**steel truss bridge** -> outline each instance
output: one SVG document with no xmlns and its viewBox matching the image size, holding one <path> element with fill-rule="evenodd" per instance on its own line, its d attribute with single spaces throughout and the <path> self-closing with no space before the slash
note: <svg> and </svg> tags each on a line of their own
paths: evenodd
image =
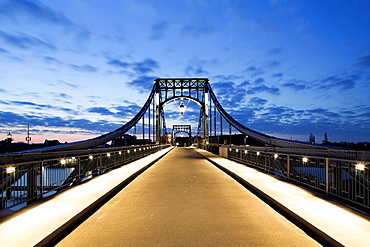
<svg viewBox="0 0 370 247">
<path fill-rule="evenodd" d="M 129 121 L 116 130 L 92 139 L 35 150 L 0 155 L 0 212 L 12 207 L 26 203 L 30 203 L 101 174 L 164 148 L 170 145 L 167 138 L 169 133 L 167 129 L 164 109 L 167 104 L 180 101 L 191 101 L 198 105 L 200 109 L 199 119 L 196 134 L 193 138 L 197 146 L 225 157 L 259 169 L 282 179 L 300 184 L 361 207 L 370 208 L 369 175 L 370 152 L 342 149 L 273 137 L 248 128 L 228 114 L 217 99 L 207 78 L 160 78 L 155 80 L 153 86 L 145 103 L 138 113 Z M 124 137 L 130 130 L 138 139 L 142 134 L 142 140 L 148 140 L 145 144 L 132 146 L 103 148 L 104 144 Z M 244 145 L 236 145 L 231 141 L 221 142 L 223 136 L 231 136 L 232 127 L 244 137 Z M 173 127 L 172 136 L 181 131 L 187 133 L 191 139 L 191 128 L 187 125 Z M 225 126 L 229 133 L 224 133 Z M 246 145 L 251 142 L 255 145 Z"/>
</svg>

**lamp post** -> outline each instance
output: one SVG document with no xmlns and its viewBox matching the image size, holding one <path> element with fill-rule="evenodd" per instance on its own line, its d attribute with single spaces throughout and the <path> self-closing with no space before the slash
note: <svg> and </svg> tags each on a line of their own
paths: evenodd
<svg viewBox="0 0 370 247">
<path fill-rule="evenodd" d="M 186 106 L 184 105 L 183 101 L 181 101 L 179 106 L 178 107 L 180 114 L 184 114 L 185 110 L 186 110 Z"/>
<path fill-rule="evenodd" d="M 8 152 L 11 152 L 11 143 L 13 139 L 12 140 L 12 136 L 9 130 L 7 137 L 7 139 L 6 139 L 8 143 Z"/>
</svg>

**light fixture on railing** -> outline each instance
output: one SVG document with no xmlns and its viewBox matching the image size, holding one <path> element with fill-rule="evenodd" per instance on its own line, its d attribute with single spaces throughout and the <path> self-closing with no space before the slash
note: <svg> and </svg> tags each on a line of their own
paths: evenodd
<svg viewBox="0 0 370 247">
<path fill-rule="evenodd" d="M 178 107 L 180 114 L 184 114 L 185 110 L 186 110 L 186 106 L 184 105 L 183 101 L 181 101 L 179 106 Z"/>
<path fill-rule="evenodd" d="M 15 171 L 15 167 L 7 167 L 6 169 L 6 173 L 9 174 L 16 172 Z"/>
<path fill-rule="evenodd" d="M 308 162 L 308 158 L 307 157 L 303 157 L 302 160 L 304 163 Z"/>
<path fill-rule="evenodd" d="M 107 153 L 107 157 L 110 157 L 112 155 L 109 153 Z"/>
<path fill-rule="evenodd" d="M 66 164 L 66 160 L 65 159 L 61 159 L 60 162 L 61 165 L 65 165 Z"/>
<path fill-rule="evenodd" d="M 89 158 L 91 161 L 93 159 L 93 155 L 90 155 Z"/>
<path fill-rule="evenodd" d="M 260 154 L 259 150 L 256 154 L 258 157 Z"/>
<path fill-rule="evenodd" d="M 278 158 L 278 154 L 274 154 L 274 158 L 277 159 Z"/>
<path fill-rule="evenodd" d="M 356 164 L 355 167 L 356 170 L 364 171 L 365 169 L 365 164 L 359 163 L 360 164 Z"/>
</svg>

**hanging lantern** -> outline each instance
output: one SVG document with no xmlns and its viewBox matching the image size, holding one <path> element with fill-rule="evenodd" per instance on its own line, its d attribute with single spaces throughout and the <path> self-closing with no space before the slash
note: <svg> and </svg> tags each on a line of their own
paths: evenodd
<svg viewBox="0 0 370 247">
<path fill-rule="evenodd" d="M 181 101 L 179 106 L 178 106 L 180 114 L 184 114 L 185 110 L 186 110 L 186 106 L 184 105 L 183 101 Z"/>
</svg>

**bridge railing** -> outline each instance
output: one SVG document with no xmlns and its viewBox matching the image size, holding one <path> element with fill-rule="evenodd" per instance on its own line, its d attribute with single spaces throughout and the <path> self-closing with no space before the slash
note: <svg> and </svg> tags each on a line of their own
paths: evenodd
<svg viewBox="0 0 370 247">
<path fill-rule="evenodd" d="M 70 156 L 46 159 L 42 160 L 12 164 L 0 165 L 0 213 L 10 208 L 16 210 L 34 202 L 40 199 L 54 194 L 71 186 L 85 181 L 128 163 L 156 152 L 170 145 L 156 145 L 133 146 L 129 147 L 100 149 L 100 152 L 75 156 Z"/>
<path fill-rule="evenodd" d="M 207 150 L 218 154 L 221 156 L 255 168 L 284 180 L 306 186 L 330 196 L 340 199 L 349 203 L 370 209 L 370 185 L 369 161 L 350 160 L 341 158 L 325 157 L 301 154 L 303 155 L 278 152 L 270 147 L 255 147 L 228 145 L 216 145 L 207 145 Z"/>
</svg>

